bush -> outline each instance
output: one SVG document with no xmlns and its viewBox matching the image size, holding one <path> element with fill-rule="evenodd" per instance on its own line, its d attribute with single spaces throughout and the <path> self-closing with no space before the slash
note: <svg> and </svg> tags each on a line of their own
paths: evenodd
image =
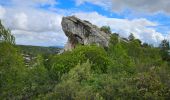
<svg viewBox="0 0 170 100">
<path fill-rule="evenodd" d="M 9 43 L 5 42 L 1 42 L 0 45 L 0 91 L 1 91 L 0 95 L 0 99 L 16 99 L 20 98 L 20 95 L 24 85 L 23 79 L 25 75 L 25 68 L 22 57 L 18 52 L 16 48 L 12 45 Z"/>
<path fill-rule="evenodd" d="M 106 72 L 107 68 L 107 67 L 110 63 L 108 58 L 107 55 L 107 54 L 103 48 L 94 45 L 92 46 L 80 46 L 76 47 L 73 51 L 66 52 L 60 55 L 57 55 L 50 58 L 49 62 L 48 62 L 51 67 L 50 69 L 51 77 L 55 79 L 56 80 L 62 76 L 65 73 L 69 72 L 69 70 L 79 63 L 81 64 L 87 61 L 88 59 L 92 64 L 93 62 L 92 69 L 95 70 L 97 72 L 102 73 Z"/>
</svg>

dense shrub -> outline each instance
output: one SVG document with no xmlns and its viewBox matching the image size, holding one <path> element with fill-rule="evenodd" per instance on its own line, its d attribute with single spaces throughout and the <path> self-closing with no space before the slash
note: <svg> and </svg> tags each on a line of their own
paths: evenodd
<svg viewBox="0 0 170 100">
<path fill-rule="evenodd" d="M 19 98 L 18 95 L 22 93 L 22 91 L 21 93 L 24 83 L 22 80 L 24 77 L 25 72 L 24 74 L 25 69 L 24 64 L 22 58 L 22 56 L 18 53 L 16 48 L 12 45 L 11 44 L 6 42 L 2 42 L 1 44 L 0 42 L 0 99 L 5 98 L 9 98 L 7 99 L 14 98 Z"/>
<path fill-rule="evenodd" d="M 87 61 L 88 60 L 93 63 L 92 67 L 93 71 L 94 69 L 95 71 L 100 73 L 101 72 L 106 72 L 107 68 L 107 67 L 109 64 L 110 63 L 108 58 L 107 55 L 107 54 L 103 48 L 93 45 L 94 46 L 80 46 L 76 47 L 73 51 L 69 51 L 64 53 L 60 55 L 56 55 L 56 56 L 50 58 L 49 62 L 48 62 L 51 67 L 52 68 L 49 68 L 51 75 L 54 79 L 58 78 L 62 76 L 62 74 L 66 73 L 72 68 L 79 63 L 83 63 Z"/>
</svg>

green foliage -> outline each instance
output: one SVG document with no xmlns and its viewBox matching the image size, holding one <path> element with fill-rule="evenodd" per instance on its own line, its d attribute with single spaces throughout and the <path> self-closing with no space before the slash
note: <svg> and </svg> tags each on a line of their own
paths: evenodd
<svg viewBox="0 0 170 100">
<path fill-rule="evenodd" d="M 53 84 L 49 83 L 51 82 L 50 79 L 48 71 L 45 67 L 43 63 L 43 59 L 41 55 L 38 55 L 35 62 L 36 62 L 34 66 L 34 67 L 28 69 L 26 75 L 23 93 L 22 94 L 22 99 L 35 99 L 35 97 L 39 97 L 37 96 L 44 94 L 48 92 L 53 88 Z"/>
<path fill-rule="evenodd" d="M 112 46 L 112 49 L 111 46 L 108 53 L 110 57 L 110 60 L 111 58 L 113 64 L 112 65 L 110 70 L 115 71 L 113 72 L 128 71 L 130 73 L 134 72 L 133 71 L 134 64 L 132 60 L 132 58 L 131 60 L 127 53 L 126 49 L 124 49 L 121 43 L 117 43 L 116 45 Z"/>
<path fill-rule="evenodd" d="M 160 45 L 161 52 L 162 58 L 162 59 L 170 62 L 170 55 L 168 54 L 168 50 L 170 50 L 170 48 L 169 41 L 164 39 L 164 41 L 163 39 Z"/>
<path fill-rule="evenodd" d="M 160 45 L 160 48 L 164 50 L 169 50 L 170 48 L 169 41 L 165 39 L 163 40 L 162 41 Z"/>
<path fill-rule="evenodd" d="M 60 99 L 64 100 L 71 99 L 83 99 L 87 98 L 85 96 L 87 96 L 91 97 L 89 96 L 94 94 L 90 94 L 87 88 L 91 88 L 87 86 L 85 86 L 87 85 L 83 83 L 89 81 L 92 76 L 91 67 L 92 66 L 89 62 L 88 60 L 87 62 L 82 64 L 82 65 L 79 64 L 70 70 L 68 74 L 63 75 L 61 79 L 62 79 L 61 83 L 57 85 L 56 86 L 54 92 L 47 94 L 45 98 L 48 99 Z M 88 94 L 90 95 L 85 95 Z M 84 95 L 84 98 L 83 96 Z"/>
<path fill-rule="evenodd" d="M 128 38 L 130 41 L 133 41 L 135 38 L 133 34 L 134 33 L 131 33 Z"/>
<path fill-rule="evenodd" d="M 100 47 L 93 45 L 95 46 L 79 46 L 75 48 L 72 52 L 65 52 L 65 53 L 61 55 L 57 55 L 51 58 L 50 59 L 47 65 L 49 65 L 52 67 L 48 69 L 51 70 L 51 76 L 55 79 L 61 78 L 62 74 L 66 73 L 77 64 L 80 63 L 82 63 L 88 60 L 89 59 L 93 64 L 92 68 L 97 72 L 106 72 L 107 68 L 107 66 L 109 63 L 109 58 L 108 60 L 107 55 L 104 49 Z"/>
<path fill-rule="evenodd" d="M 137 91 L 138 95 L 142 98 L 140 99 L 146 99 L 159 100 L 157 99 L 162 100 L 166 100 L 166 99 L 168 100 L 170 95 L 169 88 L 166 82 L 165 84 L 165 81 L 168 81 L 161 78 L 166 78 L 161 76 L 162 72 L 163 69 L 166 72 L 164 68 L 166 67 L 160 68 L 162 67 L 157 68 L 153 67 L 151 68 L 147 71 L 145 72 L 139 73 L 134 77 L 132 81 L 136 84 L 132 85 L 135 87 L 137 87 Z"/>
<path fill-rule="evenodd" d="M 150 47 L 148 43 L 143 43 L 142 46 L 148 48 L 146 47 Z"/>
<path fill-rule="evenodd" d="M 61 49 L 60 48 L 52 47 L 45 47 L 35 46 L 31 46 L 17 45 L 17 46 L 21 51 L 23 54 L 27 54 L 32 56 L 43 55 L 57 54 Z"/>
<path fill-rule="evenodd" d="M 113 33 L 111 31 L 111 28 L 108 26 L 102 26 L 100 29 L 100 30 L 105 32 L 105 33 L 109 34 Z"/>
<path fill-rule="evenodd" d="M 14 44 L 13 36 L 9 34 L 11 33 L 8 31 L 0 24 L 1 28 L 0 27 L 2 33 L 1 33 L 0 52 L 0 99 L 3 100 L 17 100 L 34 98 L 36 95 L 36 97 L 40 94 L 46 93 L 47 92 L 51 89 L 53 85 L 51 84 L 50 83 L 49 74 L 48 76 L 48 71 L 45 67 L 43 63 L 44 63 L 44 60 L 41 56 L 37 56 L 35 60 L 35 65 L 33 65 L 26 67 L 24 64 L 24 62 L 23 57 L 18 49 Z"/>
<path fill-rule="evenodd" d="M 11 35 L 11 33 L 9 29 L 5 29 L 5 28 L 2 24 L 0 19 L 0 42 L 9 42 L 7 43 L 15 44 L 15 39 L 13 35 Z"/>
<path fill-rule="evenodd" d="M 129 41 L 125 39 L 121 39 L 117 34 L 112 34 L 110 40 L 109 46 L 106 51 L 104 48 L 95 45 L 81 46 L 77 46 L 74 50 L 66 52 L 62 54 L 58 54 L 50 55 L 53 54 L 53 49 L 37 47 L 15 46 L 13 37 L 10 33 L 10 31 L 5 29 L 1 23 L 0 24 L 0 91 L 0 99 L 5 100 L 26 100 L 30 99 L 32 100 L 36 99 L 40 100 L 44 99 L 45 100 L 170 100 L 170 68 L 168 64 L 167 56 L 166 52 L 169 48 L 168 42 L 164 40 L 159 48 L 154 47 L 147 44 L 141 44 L 140 40 L 134 38 L 133 33 L 129 37 Z M 23 59 L 24 54 L 29 54 L 34 56 L 33 63 L 27 66 L 26 65 Z M 110 27 L 102 27 L 101 30 L 111 34 Z"/>
<path fill-rule="evenodd" d="M 0 95 L 1 100 L 2 98 L 6 98 L 7 97 L 8 99 L 13 98 L 19 98 L 18 95 L 19 94 L 21 93 L 22 88 L 24 84 L 22 80 L 25 73 L 24 72 L 24 66 L 23 62 L 22 57 L 17 51 L 17 49 L 13 47 L 14 46 L 6 42 L 2 42 L 1 44 L 0 42 L 0 92 L 1 90 Z"/>
<path fill-rule="evenodd" d="M 116 45 L 119 41 L 119 35 L 115 33 L 111 35 L 110 40 L 110 46 L 112 46 Z"/>
<path fill-rule="evenodd" d="M 20 95 L 24 85 L 23 79 L 25 74 L 25 68 L 21 54 L 18 51 L 14 46 L 14 38 L 10 33 L 10 31 L 5 29 L 1 22 L 0 23 L 0 99 L 19 99 L 20 97 Z"/>
</svg>

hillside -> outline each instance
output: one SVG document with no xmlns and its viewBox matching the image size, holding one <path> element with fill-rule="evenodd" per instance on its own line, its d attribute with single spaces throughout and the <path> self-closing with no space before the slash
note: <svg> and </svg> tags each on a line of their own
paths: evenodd
<svg viewBox="0 0 170 100">
<path fill-rule="evenodd" d="M 59 53 L 59 51 L 63 48 L 55 47 L 48 47 L 36 46 L 22 45 L 16 45 L 16 47 L 20 49 L 22 53 L 27 54 L 35 55 L 42 54 L 40 55 L 47 54 L 55 54 Z"/>
<path fill-rule="evenodd" d="M 67 32 L 73 36 L 73 41 L 69 41 L 71 45 L 71 50 L 67 50 L 60 54 L 56 53 L 61 49 L 57 48 L 48 47 L 26 46 L 16 45 L 14 36 L 0 23 L 0 99 L 3 100 L 170 100 L 170 57 L 167 52 L 170 48 L 168 40 L 162 40 L 162 41 L 159 47 L 154 47 L 146 43 L 142 43 L 141 40 L 135 38 L 133 34 L 130 34 L 128 38 L 122 38 L 117 34 L 111 32 L 109 26 L 104 26 L 100 28 L 96 28 L 94 29 L 86 25 L 79 25 L 76 20 L 76 24 L 70 24 L 74 26 L 73 31 L 76 32 L 76 29 L 82 29 L 89 35 L 75 34 L 69 31 Z M 109 39 L 107 45 L 100 45 L 104 39 Z M 109 34 L 110 38 L 104 38 L 102 34 Z M 93 39 L 91 42 L 85 40 Z M 69 28 L 71 31 L 73 30 Z M 99 33 L 95 31 L 99 31 Z"/>
</svg>

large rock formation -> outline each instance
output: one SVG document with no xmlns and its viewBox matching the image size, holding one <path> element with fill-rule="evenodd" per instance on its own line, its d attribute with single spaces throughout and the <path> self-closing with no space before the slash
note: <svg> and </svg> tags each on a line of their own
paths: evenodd
<svg viewBox="0 0 170 100">
<path fill-rule="evenodd" d="M 110 34 L 104 32 L 100 30 L 97 26 L 93 25 L 89 22 L 84 20 L 80 20 L 80 19 L 74 16 L 70 16 L 68 17 L 63 17 L 62 21 L 61 25 L 62 23 L 62 28 L 68 38 L 68 41 L 66 45 L 65 46 L 64 50 L 66 51 L 71 50 L 78 44 L 87 45 L 91 44 L 95 44 L 100 45 L 104 47 L 108 47 L 109 42 Z"/>
</svg>

